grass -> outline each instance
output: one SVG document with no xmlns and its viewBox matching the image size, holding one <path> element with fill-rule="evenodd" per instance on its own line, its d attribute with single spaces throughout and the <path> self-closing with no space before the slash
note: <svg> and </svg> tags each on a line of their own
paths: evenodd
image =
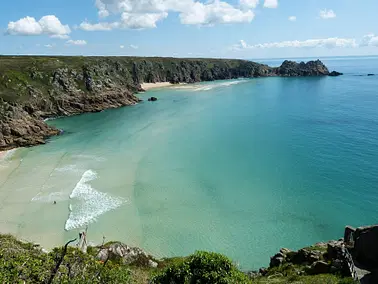
<svg viewBox="0 0 378 284">
<path fill-rule="evenodd" d="M 125 265 L 120 261 L 109 260 L 106 264 L 97 260 L 95 256 L 98 252 L 98 248 L 88 247 L 88 253 L 84 254 L 74 247 L 69 247 L 53 283 L 134 283 L 138 284 L 159 283 L 183 284 L 188 283 L 208 284 L 215 283 L 271 284 L 278 283 L 317 284 L 351 284 L 355 282 L 350 278 L 342 278 L 335 275 L 316 275 L 312 276 L 298 275 L 298 271 L 303 271 L 305 267 L 286 264 L 277 268 L 268 269 L 267 275 L 250 279 L 234 265 L 230 259 L 220 254 L 205 252 L 199 252 L 187 257 L 166 258 L 159 260 L 157 268 L 149 268 L 136 265 Z M 44 253 L 40 247 L 30 243 L 22 242 L 10 235 L 0 235 L 0 283 L 47 283 L 52 271 L 63 252 L 63 248 L 55 248 L 51 253 Z M 114 242 L 103 245 L 108 246 Z"/>
</svg>

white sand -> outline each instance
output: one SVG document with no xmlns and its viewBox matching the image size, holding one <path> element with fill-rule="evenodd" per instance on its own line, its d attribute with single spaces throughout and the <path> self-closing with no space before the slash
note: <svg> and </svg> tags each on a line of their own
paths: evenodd
<svg viewBox="0 0 378 284">
<path fill-rule="evenodd" d="M 172 83 L 168 82 L 159 82 L 157 83 L 142 83 L 141 86 L 143 89 L 147 91 L 148 90 L 157 88 L 168 87 L 173 85 Z"/>
<path fill-rule="evenodd" d="M 4 159 L 6 156 L 8 152 L 9 151 L 0 151 L 0 160 Z"/>
</svg>

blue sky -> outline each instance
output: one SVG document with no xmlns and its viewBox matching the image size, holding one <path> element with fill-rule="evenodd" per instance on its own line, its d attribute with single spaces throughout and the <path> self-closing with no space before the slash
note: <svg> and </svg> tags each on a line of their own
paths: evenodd
<svg viewBox="0 0 378 284">
<path fill-rule="evenodd" d="M 196 0 L 69 0 L 62 1 L 43 0 L 15 0 L 2 2 L 0 12 L 0 54 L 118 55 L 200 57 L 257 58 L 363 55 L 378 55 L 378 0 L 212 0 L 208 1 Z"/>
</svg>

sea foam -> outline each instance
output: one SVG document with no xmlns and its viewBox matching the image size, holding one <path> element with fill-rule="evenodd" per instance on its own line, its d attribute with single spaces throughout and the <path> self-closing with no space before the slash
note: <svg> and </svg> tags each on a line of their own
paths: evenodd
<svg viewBox="0 0 378 284">
<path fill-rule="evenodd" d="M 62 192 L 54 192 L 46 194 L 44 194 L 40 192 L 34 197 L 33 197 L 31 201 L 36 202 L 48 203 L 52 203 L 54 201 L 60 201 L 67 200 L 67 196 Z"/>
<path fill-rule="evenodd" d="M 102 192 L 95 190 L 89 183 L 97 178 L 97 173 L 91 170 L 87 170 L 82 176 L 80 180 L 76 185 L 69 198 L 76 201 L 74 203 L 69 205 L 70 213 L 65 225 L 65 231 L 81 228 L 96 221 L 98 217 L 106 213 L 119 207 L 124 203 L 124 199 L 119 197 L 114 197 Z"/>
<path fill-rule="evenodd" d="M 55 169 L 56 172 L 78 172 L 81 170 L 75 165 L 68 165 L 58 168 Z"/>
<path fill-rule="evenodd" d="M 226 87 L 242 83 L 244 81 L 240 80 L 237 80 L 239 81 L 232 81 L 220 83 L 217 83 L 209 85 L 198 86 L 193 90 L 196 91 L 207 91 L 211 90 L 215 88 Z"/>
<path fill-rule="evenodd" d="M 208 91 L 213 89 L 222 87 L 226 87 L 242 83 L 246 81 L 245 79 L 239 79 L 239 80 L 223 82 L 221 83 L 218 82 L 210 84 L 203 84 L 205 85 L 197 84 L 189 84 L 181 85 L 173 87 L 175 89 L 185 89 L 193 91 Z"/>
</svg>

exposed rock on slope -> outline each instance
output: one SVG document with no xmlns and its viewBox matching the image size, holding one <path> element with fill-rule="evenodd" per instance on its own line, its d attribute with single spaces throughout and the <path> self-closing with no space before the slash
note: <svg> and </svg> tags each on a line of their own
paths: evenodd
<svg viewBox="0 0 378 284">
<path fill-rule="evenodd" d="M 58 134 L 59 131 L 45 124 L 41 119 L 59 116 L 66 116 L 88 112 L 97 112 L 105 109 L 131 105 L 140 101 L 133 93 L 142 90 L 141 83 L 169 82 L 174 83 L 184 82 L 189 83 L 225 79 L 276 76 L 321 76 L 330 74 L 327 68 L 319 61 L 313 61 L 306 63 L 298 63 L 286 61 L 278 68 L 243 60 L 209 59 L 146 58 L 120 57 L 58 57 L 0 56 L 0 150 L 21 146 L 35 145 L 43 143 L 46 137 Z"/>
</svg>

